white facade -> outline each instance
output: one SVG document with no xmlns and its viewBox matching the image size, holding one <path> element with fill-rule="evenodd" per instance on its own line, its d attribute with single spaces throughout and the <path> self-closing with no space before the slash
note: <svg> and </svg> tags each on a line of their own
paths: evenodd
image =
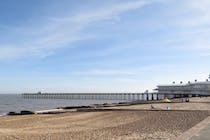
<svg viewBox="0 0 210 140">
<path fill-rule="evenodd" d="M 186 95 L 210 95 L 210 82 L 208 81 L 205 82 L 199 82 L 184 84 L 179 84 L 165 85 L 161 85 L 157 86 L 158 94 L 163 94 L 168 97 L 171 98 L 175 97 L 177 93 L 177 97 L 178 96 L 181 94 Z"/>
</svg>

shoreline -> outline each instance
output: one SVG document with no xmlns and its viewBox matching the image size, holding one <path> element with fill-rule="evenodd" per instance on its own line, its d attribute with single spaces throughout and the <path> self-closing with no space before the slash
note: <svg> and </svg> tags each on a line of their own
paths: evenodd
<svg viewBox="0 0 210 140">
<path fill-rule="evenodd" d="M 30 111 L 35 113 L 33 114 L 51 114 L 64 113 L 68 111 L 66 110 L 73 110 L 83 108 L 95 108 L 102 107 L 111 106 L 116 105 L 114 106 L 122 104 L 122 102 L 119 103 L 107 103 L 87 105 L 84 105 L 80 106 L 82 105 L 74 106 L 68 106 L 58 107 L 50 109 L 37 110 L 33 111 L 35 110 L 27 110 L 26 108 L 26 111 Z M 8 115 L 8 114 L 10 111 L 9 112 L 1 114 L 0 113 L 0 117 L 15 116 L 20 116 L 18 115 Z M 124 103 L 128 103 L 130 102 L 126 102 Z M 24 108 L 22 111 L 25 110 Z"/>
<path fill-rule="evenodd" d="M 129 101 L 114 103 L 110 103 L 92 104 L 88 105 L 68 106 L 58 107 L 49 109 L 37 110 L 24 110 L 24 109 L 21 111 L 30 111 L 35 113 L 33 114 L 54 114 L 63 113 L 67 112 L 71 110 L 77 111 L 78 110 L 83 110 L 92 109 L 92 110 L 96 109 L 100 109 L 116 107 L 122 107 L 136 105 L 156 104 L 167 104 L 167 102 L 163 102 L 163 100 L 154 100 L 152 101 Z M 170 104 L 177 103 L 183 103 L 180 98 L 174 98 L 176 99 L 171 99 L 172 103 L 171 101 Z M 8 112 L 0 115 L 0 117 L 11 116 L 17 116 L 15 115 L 8 115 L 9 112 Z M 158 109 L 161 110 L 169 110 L 167 109 Z M 148 109 L 143 109 L 146 110 L 150 110 Z"/>
<path fill-rule="evenodd" d="M 193 127 L 209 116 L 210 116 L 210 97 L 205 98 L 191 98 L 189 102 L 179 102 L 175 100 L 171 103 L 157 102 L 150 102 L 144 103 L 140 102 L 130 102 L 106 104 L 96 104 L 89 106 L 75 106 L 61 107 L 56 109 L 42 110 L 36 112 L 36 115 L 20 115 L 12 117 L 0 117 L 0 124 L 2 128 L 0 130 L 0 137 L 4 140 L 11 140 L 15 138 L 26 140 L 29 139 L 33 140 L 48 139 L 52 140 L 63 139 L 76 139 L 80 140 L 93 139 L 141 139 L 148 139 L 152 140 L 161 139 L 173 139 L 181 135 L 186 131 Z M 165 108 L 170 105 L 170 110 Z M 152 104 L 154 108 L 150 108 Z"/>
</svg>

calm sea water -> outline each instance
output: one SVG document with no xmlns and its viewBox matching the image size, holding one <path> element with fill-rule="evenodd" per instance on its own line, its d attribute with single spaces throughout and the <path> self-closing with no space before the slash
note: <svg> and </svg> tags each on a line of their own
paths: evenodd
<svg viewBox="0 0 210 140">
<path fill-rule="evenodd" d="M 114 103 L 123 102 L 120 100 L 82 100 L 58 99 L 24 99 L 18 94 L 0 94 L 0 115 L 3 115 L 11 111 L 16 111 L 27 110 L 36 111 L 40 110 L 53 109 L 58 107 L 71 106 L 89 105 L 94 104 L 110 103 Z"/>
</svg>

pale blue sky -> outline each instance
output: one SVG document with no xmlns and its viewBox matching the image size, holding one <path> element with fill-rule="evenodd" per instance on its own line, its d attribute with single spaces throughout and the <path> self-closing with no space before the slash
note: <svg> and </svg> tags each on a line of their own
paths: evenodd
<svg viewBox="0 0 210 140">
<path fill-rule="evenodd" d="M 210 73 L 210 0 L 105 0 L 107 1 L 96 0 L 0 0 L 0 93 L 11 93 L 34 92 L 40 91 L 45 92 L 142 92 L 148 89 L 152 91 L 157 84 L 165 84 L 174 81 L 187 81 L 196 79 L 201 80 L 205 80 Z"/>
</svg>

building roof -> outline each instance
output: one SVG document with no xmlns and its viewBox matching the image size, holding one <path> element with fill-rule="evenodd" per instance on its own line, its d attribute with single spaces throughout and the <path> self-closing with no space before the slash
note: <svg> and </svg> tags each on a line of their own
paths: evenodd
<svg viewBox="0 0 210 140">
<path fill-rule="evenodd" d="M 203 82 L 198 82 L 190 83 L 191 85 L 198 84 L 205 84 L 210 85 L 210 81 L 207 81 Z"/>
<path fill-rule="evenodd" d="M 182 87 L 180 86 L 194 85 L 210 85 L 210 81 L 207 81 L 203 82 L 196 82 L 183 84 L 168 84 L 158 85 L 158 87 L 163 86 L 175 86 L 173 87 L 178 86 Z"/>
</svg>

